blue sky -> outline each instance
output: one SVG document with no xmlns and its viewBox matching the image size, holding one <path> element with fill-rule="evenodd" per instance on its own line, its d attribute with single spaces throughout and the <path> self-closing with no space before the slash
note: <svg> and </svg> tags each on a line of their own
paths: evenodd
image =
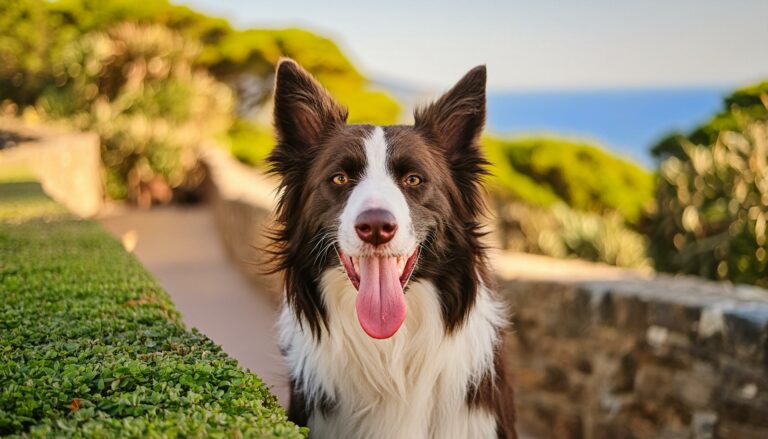
<svg viewBox="0 0 768 439">
<path fill-rule="evenodd" d="M 768 77 L 768 53 L 765 44 L 768 39 L 768 0 L 642 0 L 535 0 L 417 1 L 395 0 L 374 2 L 366 0 L 298 1 L 176 0 L 199 10 L 228 18 L 236 27 L 303 27 L 333 38 L 368 76 L 410 83 L 420 87 L 445 87 L 471 67 L 483 63 L 489 67 L 489 85 L 495 89 L 547 89 L 706 86 L 730 87 Z"/>
</svg>

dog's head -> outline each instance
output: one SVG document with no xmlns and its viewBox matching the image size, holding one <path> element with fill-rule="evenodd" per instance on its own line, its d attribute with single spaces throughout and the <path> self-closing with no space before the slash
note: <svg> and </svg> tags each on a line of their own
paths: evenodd
<svg viewBox="0 0 768 439">
<path fill-rule="evenodd" d="M 375 338 L 388 338 L 398 330 L 405 318 L 406 310 L 404 292 L 409 281 L 425 279 L 434 283 L 438 292 L 446 330 L 450 331 L 462 322 L 473 304 L 483 270 L 483 255 L 477 218 L 482 208 L 479 183 L 486 163 L 477 143 L 484 123 L 486 70 L 484 66 L 474 68 L 436 102 L 416 112 L 414 126 L 379 126 L 346 124 L 347 113 L 312 76 L 291 60 L 283 60 L 277 68 L 274 113 L 278 142 L 269 159 L 273 172 L 281 176 L 281 193 L 277 215 L 280 226 L 275 235 L 277 270 L 284 270 L 287 299 L 302 321 L 308 322 L 313 333 L 319 336 L 326 318 L 326 312 L 318 285 L 322 273 L 329 268 L 343 268 L 357 292 L 356 306 L 359 322 L 366 333 Z"/>
</svg>

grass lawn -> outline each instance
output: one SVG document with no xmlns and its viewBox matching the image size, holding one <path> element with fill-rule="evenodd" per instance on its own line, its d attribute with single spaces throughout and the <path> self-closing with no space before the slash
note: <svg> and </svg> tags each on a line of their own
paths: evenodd
<svg viewBox="0 0 768 439">
<path fill-rule="evenodd" d="M 46 197 L 36 183 L 15 181 L 0 184 L 0 435 L 40 437 L 303 437 L 307 432 L 290 423 L 275 398 L 258 377 L 242 369 L 205 335 L 184 327 L 170 299 L 143 267 L 95 222 L 76 219 Z"/>
</svg>

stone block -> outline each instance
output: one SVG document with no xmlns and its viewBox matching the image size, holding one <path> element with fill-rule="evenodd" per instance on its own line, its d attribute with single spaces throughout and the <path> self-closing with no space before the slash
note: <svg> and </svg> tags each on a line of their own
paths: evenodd
<svg viewBox="0 0 768 439">
<path fill-rule="evenodd" d="M 718 420 L 717 412 L 711 411 L 698 411 L 693 414 L 691 425 L 691 435 L 692 439 L 715 439 Z"/>
</svg>

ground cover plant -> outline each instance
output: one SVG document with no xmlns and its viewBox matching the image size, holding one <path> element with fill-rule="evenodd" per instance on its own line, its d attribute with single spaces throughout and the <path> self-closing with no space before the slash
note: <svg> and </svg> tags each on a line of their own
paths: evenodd
<svg viewBox="0 0 768 439">
<path fill-rule="evenodd" d="M 0 383 L 0 436 L 47 437 L 303 437 L 307 432 L 289 422 L 278 402 L 258 377 L 242 369 L 205 335 L 185 327 L 169 298 L 140 264 L 96 223 L 73 218 L 44 196 L 38 184 L 18 181 L 0 184 Z"/>
</svg>

